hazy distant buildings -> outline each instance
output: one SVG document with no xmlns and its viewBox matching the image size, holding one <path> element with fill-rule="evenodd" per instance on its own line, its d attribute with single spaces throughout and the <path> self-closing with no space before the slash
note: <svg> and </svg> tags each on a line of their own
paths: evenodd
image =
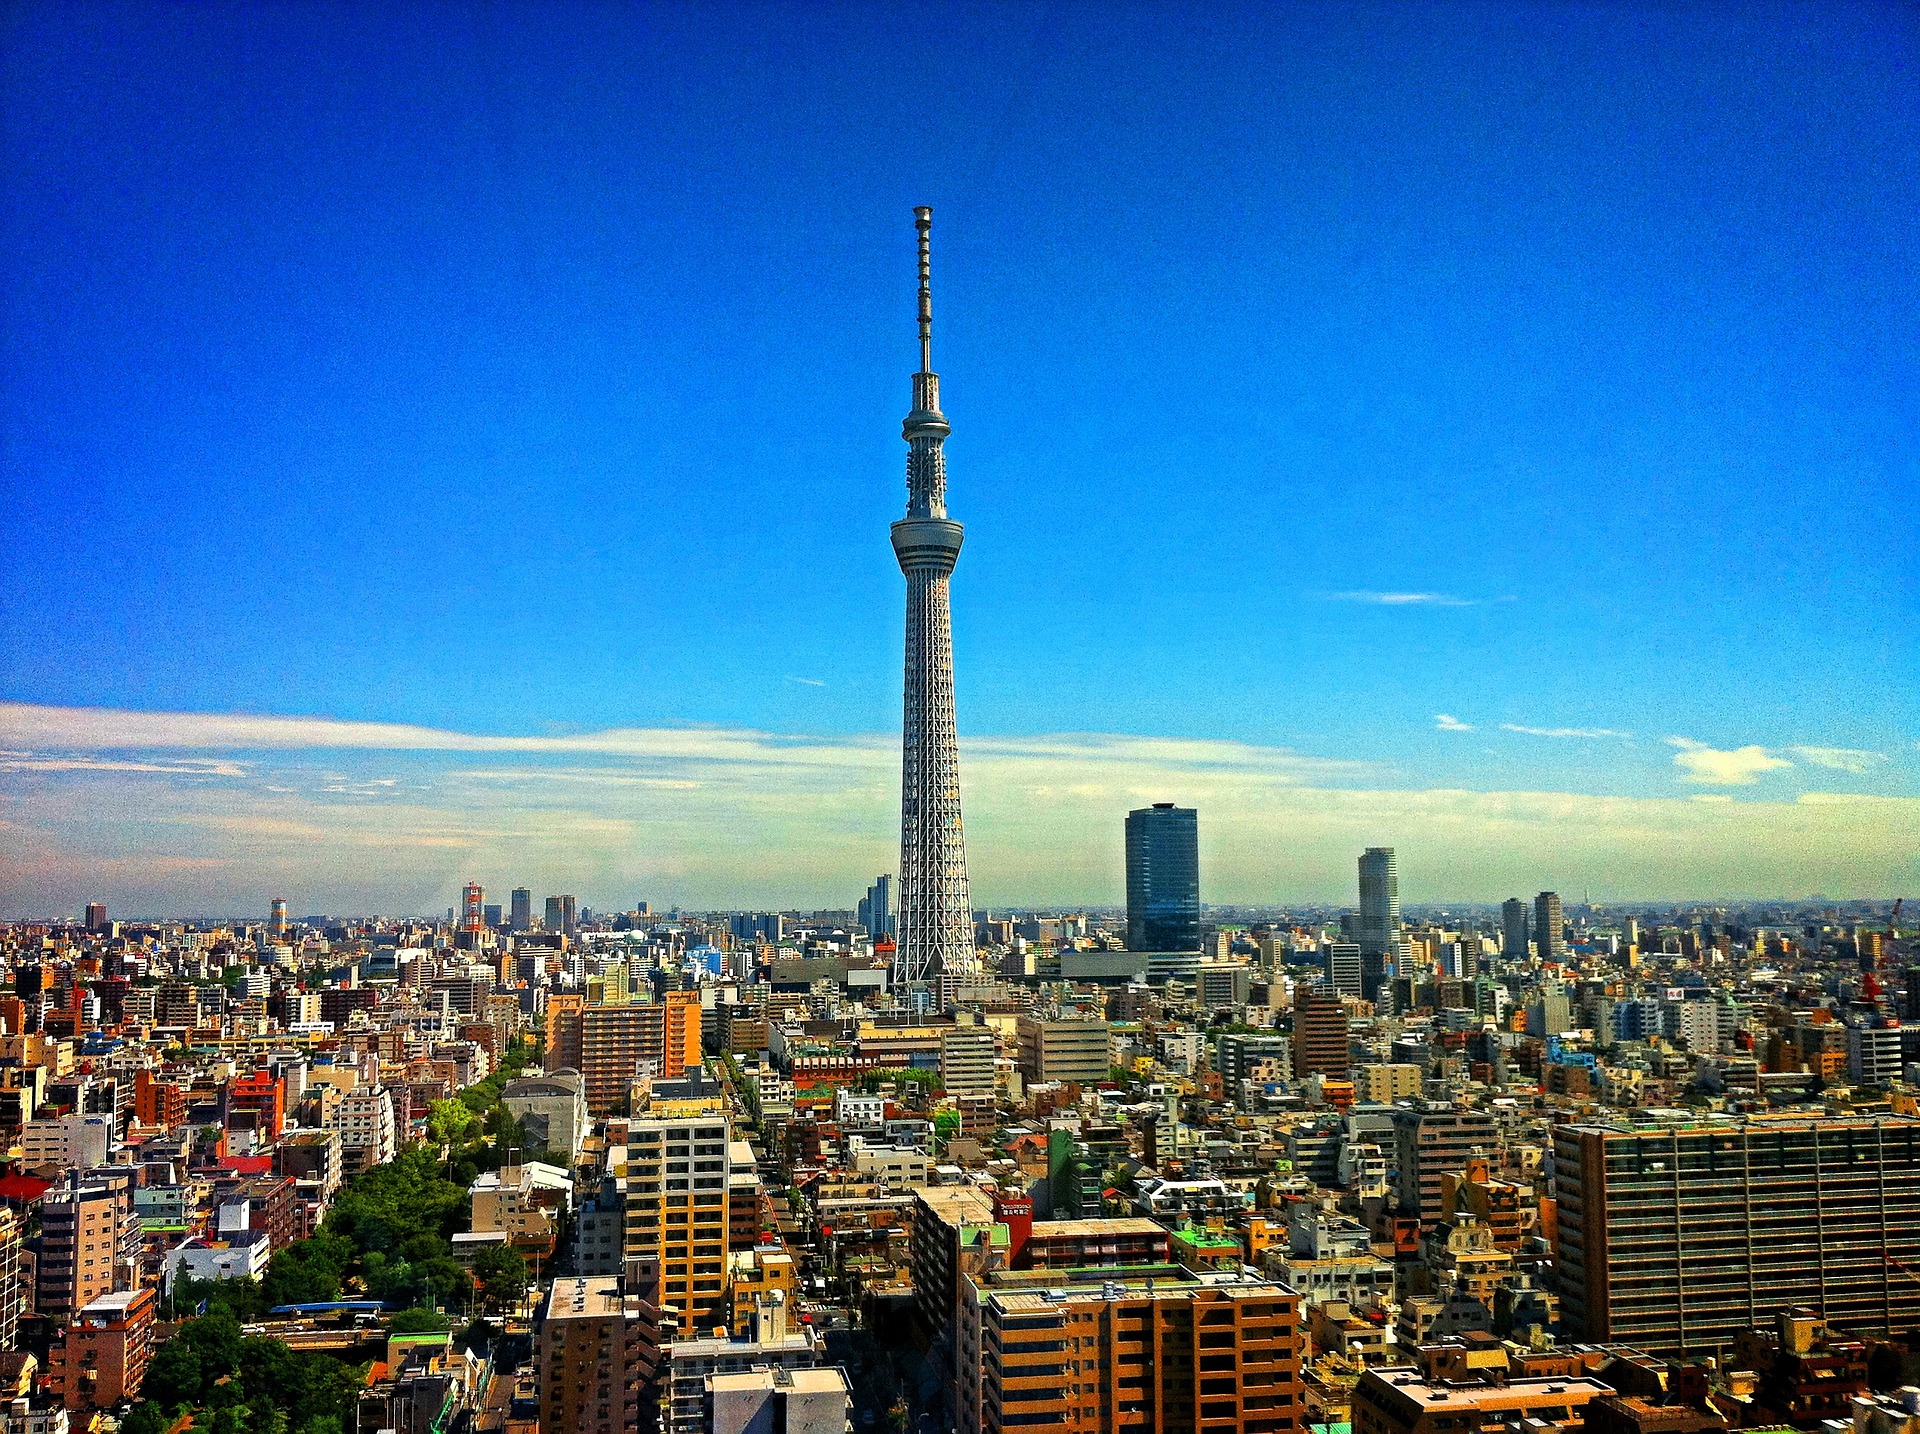
<svg viewBox="0 0 1920 1434">
<path fill-rule="evenodd" d="M 531 930 L 533 922 L 532 911 L 532 894 L 530 889 L 522 887 L 512 890 L 510 902 L 509 929 L 515 933 L 525 933 Z"/>
<path fill-rule="evenodd" d="M 1197 952 L 1201 946 L 1197 810 L 1158 802 L 1150 807 L 1131 811 L 1126 819 L 1127 946 L 1134 951 Z"/>
<path fill-rule="evenodd" d="M 858 904 L 857 917 L 859 924 L 874 938 L 891 935 L 894 929 L 892 910 L 892 877 L 883 873 L 877 877 Z"/>
<path fill-rule="evenodd" d="M 1567 955 L 1561 899 L 1555 892 L 1541 892 L 1535 897 L 1533 926 L 1538 957 L 1544 962 L 1563 962 Z"/>
<path fill-rule="evenodd" d="M 1506 900 L 1502 906 L 1502 954 L 1509 959 L 1525 959 L 1529 946 L 1529 927 L 1528 908 L 1522 899 L 1514 897 Z"/>
<path fill-rule="evenodd" d="M 1327 945 L 1327 972 L 1330 983 L 1337 994 L 1362 998 L 1365 985 L 1362 946 L 1356 943 L 1332 942 Z"/>
<path fill-rule="evenodd" d="M 544 929 L 549 932 L 570 935 L 576 933 L 578 921 L 575 897 L 571 895 L 547 896 L 545 903 Z"/>
<path fill-rule="evenodd" d="M 1360 908 L 1357 934 L 1361 951 L 1367 954 L 1379 955 L 1393 952 L 1400 928 L 1400 911 L 1395 851 L 1391 848 L 1376 847 L 1367 849 L 1359 859 L 1358 866 Z"/>
</svg>

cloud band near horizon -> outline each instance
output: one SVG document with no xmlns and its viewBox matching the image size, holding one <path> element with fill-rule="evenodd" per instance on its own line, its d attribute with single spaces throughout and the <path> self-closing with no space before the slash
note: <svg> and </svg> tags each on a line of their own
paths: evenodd
<svg viewBox="0 0 1920 1434">
<path fill-rule="evenodd" d="M 142 914 L 250 911 L 284 895 L 300 910 L 427 912 L 444 910 L 463 881 L 577 893 L 588 905 L 847 906 L 875 873 L 895 868 L 899 740 L 890 734 L 819 737 L 706 726 L 509 736 L 285 715 L 162 713 L 0 704 L 0 793 L 6 798 L 0 916 L 58 915 L 96 897 Z M 1419 785 L 1381 762 L 1328 758 L 1240 742 L 1102 734 L 963 738 L 962 761 L 976 905 L 1113 903 L 1121 898 L 1120 835 L 1124 811 L 1160 799 L 1201 808 L 1205 899 L 1219 903 L 1352 901 L 1353 856 L 1370 844 L 1398 846 L 1407 899 L 1489 900 L 1546 888 L 1636 898 L 1885 894 L 1915 886 L 1920 798 L 1802 792 L 1794 800 L 1735 801 Z"/>
</svg>

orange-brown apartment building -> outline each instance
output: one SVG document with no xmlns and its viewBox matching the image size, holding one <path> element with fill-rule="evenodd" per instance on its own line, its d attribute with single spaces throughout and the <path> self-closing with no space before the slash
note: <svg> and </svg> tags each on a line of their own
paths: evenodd
<svg viewBox="0 0 1920 1434">
<path fill-rule="evenodd" d="M 1143 1270 L 1116 1270 L 1108 1281 L 1002 1273 L 986 1275 L 963 1296 L 958 1335 L 960 1426 L 1012 1434 L 1034 1425 L 1082 1434 L 1298 1434 L 1306 1427 L 1302 1403 L 1300 1297 L 1285 1285 L 1247 1274 L 1201 1276 L 1162 1267 L 1149 1278 Z M 1035 1288 L 1035 1279 L 1058 1282 Z"/>
</svg>

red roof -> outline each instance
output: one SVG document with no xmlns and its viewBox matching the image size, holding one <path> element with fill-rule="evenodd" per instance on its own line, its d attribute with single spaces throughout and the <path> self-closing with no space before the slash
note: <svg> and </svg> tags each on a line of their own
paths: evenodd
<svg viewBox="0 0 1920 1434">
<path fill-rule="evenodd" d="M 231 1156 L 220 1162 L 218 1168 L 230 1171 L 235 1174 L 246 1176 L 268 1175 L 273 1173 L 273 1157 L 269 1155 L 248 1155 L 246 1156 Z"/>
<path fill-rule="evenodd" d="M 0 1175 L 0 1201 L 24 1205 L 39 1201 L 48 1189 L 52 1188 L 53 1182 L 21 1174 Z"/>
</svg>

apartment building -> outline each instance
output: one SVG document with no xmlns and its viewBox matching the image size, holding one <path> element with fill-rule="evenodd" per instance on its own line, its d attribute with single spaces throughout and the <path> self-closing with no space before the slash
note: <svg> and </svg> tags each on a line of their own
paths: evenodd
<svg viewBox="0 0 1920 1434">
<path fill-rule="evenodd" d="M 358 1085 L 344 1093 L 327 1118 L 327 1128 L 339 1134 L 343 1172 L 348 1179 L 392 1159 L 397 1152 L 398 1140 L 392 1098 L 386 1087 L 378 1085 Z"/>
<path fill-rule="evenodd" d="M 1063 1275 L 987 1274 L 982 1285 L 968 1279 L 956 1339 L 960 1368 L 956 1410 L 958 1426 L 1001 1433 L 1040 1425 L 1081 1434 L 1110 1434 L 1139 1429 L 1189 1430 L 1211 1434 L 1290 1434 L 1305 1427 L 1301 1377 L 1302 1342 L 1298 1297 L 1286 1287 L 1249 1273 L 1171 1273 L 1161 1266 L 1145 1271 L 1117 1269 L 1096 1280 Z"/>
<path fill-rule="evenodd" d="M 714 1378 L 760 1371 L 782 1371 L 788 1374 L 816 1369 L 822 1358 L 821 1338 L 811 1329 L 787 1324 L 785 1300 L 775 1298 L 762 1302 L 757 1308 L 750 1337 L 732 1339 L 724 1328 L 712 1337 L 677 1340 L 666 1347 L 659 1384 L 661 1434 L 708 1434 L 709 1391 Z M 765 1412 L 782 1412 L 778 1405 Z M 794 1412 L 789 1404 L 783 1412 Z"/>
<path fill-rule="evenodd" d="M 661 1322 L 678 1334 L 691 1334 L 727 1324 L 724 1288 L 729 1242 L 730 1126 L 726 1117 L 715 1112 L 674 1118 L 632 1120 L 627 1141 L 625 1257 L 658 1264 Z"/>
<path fill-rule="evenodd" d="M 1558 1128 L 1553 1137 L 1563 1329 L 1571 1339 L 1628 1343 L 1655 1353 L 1708 1354 L 1787 1307 L 1806 1306 L 1839 1332 L 1900 1331 L 1920 1326 L 1920 1282 L 1900 1272 L 1920 1268 L 1920 1118 L 1884 1116 L 1855 1118 L 1773 1117 L 1635 1125 L 1599 1124 Z"/>
<path fill-rule="evenodd" d="M 113 1149 L 115 1122 L 112 1116 L 71 1114 L 33 1119 L 24 1124 L 21 1136 L 24 1168 L 43 1169 L 59 1172 L 90 1170 L 106 1164 Z"/>
<path fill-rule="evenodd" d="M 1351 1402 L 1352 1434 L 1442 1434 L 1446 1431 L 1495 1427 L 1530 1428 L 1579 1423 L 1586 1404 L 1615 1393 L 1610 1387 L 1590 1378 L 1570 1376 L 1464 1379 L 1431 1377 L 1411 1367 L 1365 1370 L 1354 1389 Z"/>
<path fill-rule="evenodd" d="M 55 1321 L 67 1319 L 99 1298 L 133 1286 L 141 1247 L 141 1228 L 126 1181 L 98 1181 L 49 1190 L 42 1201 L 40 1248 L 37 1261 L 36 1310 Z"/>
<path fill-rule="evenodd" d="M 569 1165 L 578 1155 L 590 1125 L 586 1106 L 584 1078 L 575 1071 L 557 1071 L 553 1074 L 519 1079 L 506 1084 L 502 1093 L 502 1105 L 522 1127 L 530 1150 L 545 1150 Z"/>
<path fill-rule="evenodd" d="M 23 1228 L 21 1218 L 10 1209 L 0 1205 L 0 1350 L 18 1349 L 18 1321 L 27 1311 L 28 1281 L 22 1267 Z"/>
<path fill-rule="evenodd" d="M 962 1026 L 943 1032 L 941 1039 L 941 1082 L 944 1093 L 950 1096 L 992 1095 L 996 1088 L 996 1042 L 993 1030 L 983 1026 Z"/>
<path fill-rule="evenodd" d="M 554 991 L 548 995 L 545 1016 L 545 1066 L 548 1072 L 579 1071 L 583 1064 L 581 1040 L 585 999 L 582 993 Z"/>
<path fill-rule="evenodd" d="M 1300 1077 L 1316 1074 L 1344 1079 L 1351 1066 L 1348 1010 L 1338 996 L 1325 990 L 1309 988 L 1299 992 L 1295 997 L 1292 1055 L 1294 1073 Z"/>
<path fill-rule="evenodd" d="M 701 1065 L 701 1013 L 698 992 L 667 992 L 661 1001 L 585 1007 L 581 1015 L 581 1070 L 588 1110 L 597 1116 L 626 1110 L 632 1083 L 641 1076 L 672 1080 Z"/>
<path fill-rule="evenodd" d="M 1075 1083 L 1091 1085 L 1106 1081 L 1110 1077 L 1109 1028 L 1105 1021 L 1067 1020 L 1044 1020 L 1024 1014 L 1017 1019 L 1018 1061 L 1023 1076 L 1032 1083 Z"/>
<path fill-rule="evenodd" d="M 555 1278 L 538 1327 L 537 1346 L 541 1427 L 576 1434 L 631 1434 L 652 1424 L 643 1405 L 651 1391 L 658 1358 L 658 1344 L 652 1309 L 641 1298 L 625 1294 L 620 1278 Z"/>
<path fill-rule="evenodd" d="M 1443 1176 L 1463 1170 L 1472 1157 L 1496 1152 L 1499 1142 L 1499 1129 L 1490 1113 L 1442 1102 L 1419 1102 L 1395 1108 L 1393 1119 L 1397 1147 L 1398 1197 L 1403 1212 L 1417 1216 L 1424 1228 L 1441 1219 L 1444 1206 Z"/>
<path fill-rule="evenodd" d="M 1351 1076 L 1356 1088 L 1356 1098 L 1363 1103 L 1390 1104 L 1400 1100 L 1418 1097 L 1423 1090 L 1424 1072 L 1420 1066 L 1406 1063 L 1369 1063 L 1354 1067 Z"/>
<path fill-rule="evenodd" d="M 761 1366 L 742 1372 L 709 1374 L 705 1377 L 704 1428 L 710 1434 L 757 1434 L 778 1429 L 786 1434 L 843 1434 L 849 1426 L 851 1394 L 844 1371 L 837 1368 L 798 1369 Z"/>
<path fill-rule="evenodd" d="M 152 1352 L 157 1297 L 151 1289 L 118 1291 L 87 1302 L 58 1332 L 49 1350 L 48 1389 L 69 1413 L 91 1413 L 114 1408 L 138 1396 Z"/>
</svg>

